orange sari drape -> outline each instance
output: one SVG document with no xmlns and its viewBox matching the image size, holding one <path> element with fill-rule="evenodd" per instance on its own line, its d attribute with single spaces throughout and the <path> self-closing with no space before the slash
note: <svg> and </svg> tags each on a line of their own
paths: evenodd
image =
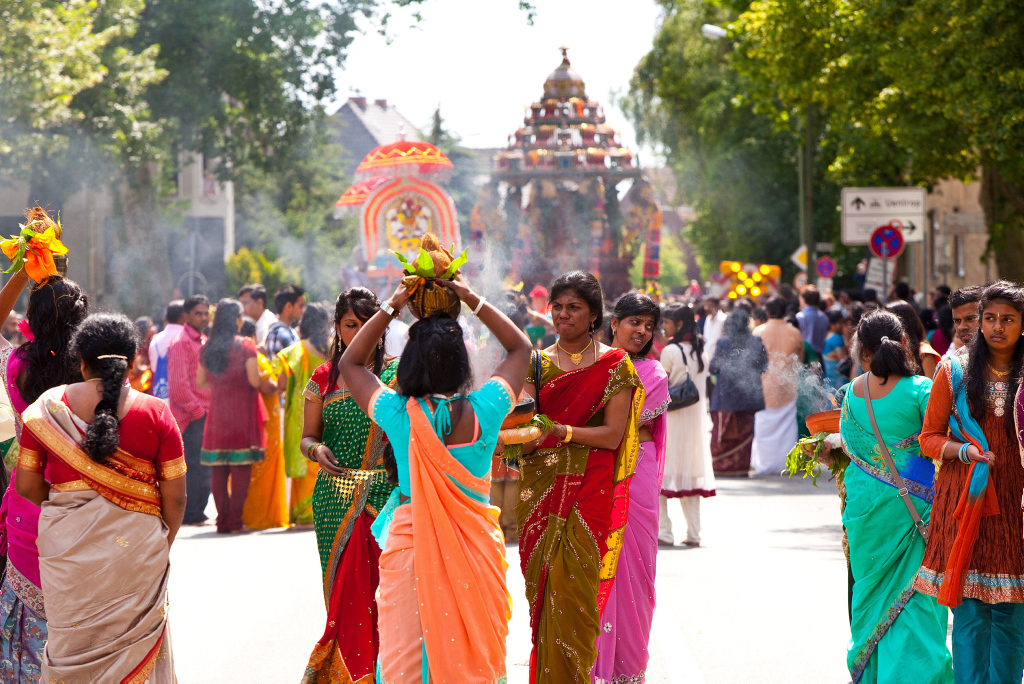
<svg viewBox="0 0 1024 684">
<path fill-rule="evenodd" d="M 511 600 L 506 587 L 504 544 L 498 521 L 499 510 L 464 492 L 462 487 L 487 500 L 491 474 L 476 478 L 448 451 L 417 401 L 411 398 L 407 405 L 411 425 L 409 451 L 411 504 L 399 506 L 389 531 L 387 545 L 380 558 L 380 586 L 378 592 L 381 670 L 384 682 L 459 682 L 492 683 L 504 679 L 508 621 L 511 615 Z"/>
</svg>

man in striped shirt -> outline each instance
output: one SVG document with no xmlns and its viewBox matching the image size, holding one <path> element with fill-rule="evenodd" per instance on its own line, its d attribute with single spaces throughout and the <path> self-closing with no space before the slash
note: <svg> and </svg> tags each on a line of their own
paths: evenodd
<svg viewBox="0 0 1024 684">
<path fill-rule="evenodd" d="M 168 348 L 167 360 L 170 408 L 182 434 L 187 471 L 186 477 L 187 501 L 183 524 L 190 525 L 200 525 L 206 522 L 205 510 L 211 493 L 209 467 L 201 465 L 200 459 L 206 415 L 210 401 L 210 389 L 198 389 L 196 382 L 201 347 L 207 340 L 203 333 L 209 325 L 209 300 L 204 295 L 194 295 L 183 302 L 185 324 L 181 332 Z"/>
</svg>

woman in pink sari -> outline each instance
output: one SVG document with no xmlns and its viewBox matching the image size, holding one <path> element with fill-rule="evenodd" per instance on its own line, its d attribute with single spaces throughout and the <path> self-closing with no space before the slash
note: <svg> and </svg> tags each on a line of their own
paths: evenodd
<svg viewBox="0 0 1024 684">
<path fill-rule="evenodd" d="M 37 681 L 41 674 L 42 653 L 47 637 L 47 625 L 41 586 L 37 542 L 40 509 L 38 505 L 20 496 L 15 490 L 15 470 L 0 507 L 0 552 L 7 555 L 7 563 L 0 592 L 0 681 Z M 87 297 L 75 282 L 56 276 L 37 284 L 30 295 L 26 316 L 30 337 L 27 343 L 16 349 L 0 348 L 0 370 L 12 405 L 17 415 L 16 425 L 19 438 L 21 433 L 21 413 L 47 390 L 55 386 L 82 380 L 81 371 L 69 351 L 71 337 L 75 329 L 87 316 Z M 0 314 L 3 310 L 4 295 L 0 292 Z M 21 278 L 18 293 L 27 281 Z"/>
<path fill-rule="evenodd" d="M 655 604 L 655 579 L 659 524 L 659 496 L 665 459 L 665 412 L 669 401 L 667 376 L 660 362 L 645 357 L 652 347 L 654 331 L 658 329 L 661 314 L 658 306 L 645 294 L 628 293 L 617 302 L 611 319 L 612 347 L 628 351 L 647 395 L 640 415 L 639 450 L 635 471 L 629 483 L 629 508 L 616 575 L 601 620 L 601 631 L 596 643 L 598 652 L 591 680 L 597 684 L 644 681 L 649 656 L 648 645 Z"/>
</svg>

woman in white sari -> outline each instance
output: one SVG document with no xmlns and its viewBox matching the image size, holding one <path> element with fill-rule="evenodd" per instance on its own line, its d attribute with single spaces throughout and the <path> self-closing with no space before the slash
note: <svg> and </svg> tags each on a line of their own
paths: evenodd
<svg viewBox="0 0 1024 684">
<path fill-rule="evenodd" d="M 84 321 L 72 340 L 72 353 L 80 359 L 84 382 L 49 389 L 24 411 L 15 485 L 19 495 L 41 507 L 38 541 L 40 573 L 49 631 L 42 662 L 42 682 L 175 682 L 173 659 L 167 621 L 167 585 L 169 574 L 169 549 L 182 520 L 186 496 L 181 436 L 166 403 L 125 386 L 139 343 L 133 321 L 119 314 L 95 314 Z"/>
</svg>

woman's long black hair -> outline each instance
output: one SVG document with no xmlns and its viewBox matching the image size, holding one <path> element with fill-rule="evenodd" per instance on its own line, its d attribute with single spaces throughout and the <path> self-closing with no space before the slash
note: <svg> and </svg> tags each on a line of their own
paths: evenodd
<svg viewBox="0 0 1024 684">
<path fill-rule="evenodd" d="M 925 332 L 923 324 L 917 313 L 909 303 L 901 300 L 886 304 L 884 309 L 896 315 L 900 320 L 904 333 L 908 339 L 908 345 L 916 366 L 918 375 L 923 372 L 920 348 L 925 336 Z"/>
<path fill-rule="evenodd" d="M 71 341 L 71 354 L 75 361 L 81 361 L 93 372 L 99 374 L 102 380 L 102 396 L 95 408 L 94 417 L 84 436 L 81 446 L 93 461 L 101 463 L 109 456 L 115 453 L 119 445 L 119 431 L 118 404 L 126 373 L 131 366 L 139 345 L 138 331 L 132 320 L 121 314 L 109 313 L 98 313 L 88 317 L 76 331 Z"/>
<path fill-rule="evenodd" d="M 323 355 L 327 355 L 331 327 L 330 322 L 330 313 L 328 305 L 316 302 L 307 305 L 299 325 L 299 335 L 301 339 L 306 340 Z"/>
<path fill-rule="evenodd" d="M 339 376 L 338 364 L 342 355 L 346 351 L 346 346 L 337 332 L 337 328 L 345 314 L 351 310 L 358 319 L 365 324 L 380 308 L 380 302 L 374 294 L 369 289 L 362 287 L 355 287 L 340 293 L 335 303 L 334 324 L 335 331 L 331 351 L 330 368 L 328 388 L 333 387 Z M 373 373 L 379 377 L 384 367 L 386 356 L 385 347 L 387 332 L 386 329 L 375 351 Z"/>
<path fill-rule="evenodd" d="M 989 361 L 988 343 L 980 329 L 971 344 L 965 376 L 965 389 L 973 417 L 980 421 L 986 410 L 985 397 L 986 390 L 985 369 Z M 985 309 L 993 303 L 1000 302 L 1008 304 L 1024 317 L 1024 290 L 1012 283 L 1005 281 L 999 281 L 988 286 L 985 290 L 979 305 L 979 310 L 983 322 Z M 1016 443 L 1017 439 L 1014 420 L 1013 400 L 1020 385 L 1022 369 L 1024 365 L 1024 336 L 1017 341 L 1014 352 L 1008 390 L 1008 402 L 1004 417 L 1004 426 L 1007 436 Z"/>
<path fill-rule="evenodd" d="M 465 389 L 472 379 L 471 367 L 463 336 L 463 331 L 457 320 L 441 313 L 415 322 L 409 329 L 409 340 L 400 359 L 397 371 L 397 379 L 401 395 L 409 397 L 421 397 L 437 394 L 457 393 Z"/>
<path fill-rule="evenodd" d="M 201 359 L 206 369 L 213 374 L 221 374 L 227 369 L 229 361 L 229 353 L 239 332 L 238 322 L 242 315 L 242 305 L 238 300 L 230 298 L 223 298 L 217 304 L 212 329 L 209 337 L 201 352 Z"/>
<path fill-rule="evenodd" d="M 703 353 L 704 347 L 704 339 L 698 328 L 694 311 L 690 306 L 678 304 L 672 304 L 664 312 L 663 316 L 677 324 L 677 330 L 669 342 L 676 343 L 690 342 L 691 346 L 691 358 L 698 362 L 698 373 L 702 373 L 704 369 Z"/>
<path fill-rule="evenodd" d="M 917 371 L 909 346 L 912 342 L 907 335 L 907 347 L 902 344 L 905 333 L 900 317 L 888 311 L 880 310 L 863 317 L 858 325 L 857 336 L 862 350 L 872 355 L 870 370 L 875 376 L 882 378 L 884 386 L 890 376 L 894 375 L 901 378 L 915 375 Z"/>
<path fill-rule="evenodd" d="M 634 316 L 651 316 L 653 320 L 653 330 L 656 332 L 660 324 L 661 318 L 661 311 L 657 304 L 646 294 L 635 292 L 629 292 L 621 297 L 617 302 L 610 318 L 619 321 Z M 638 353 L 629 355 L 633 358 L 641 359 L 647 356 L 653 344 L 653 334 L 652 337 Z"/>
<path fill-rule="evenodd" d="M 88 314 L 88 299 L 77 283 L 59 276 L 53 276 L 36 285 L 30 294 L 26 316 L 34 338 L 20 347 L 16 352 L 27 365 L 23 385 L 19 388 L 22 398 L 31 405 L 45 391 L 56 386 L 82 381 L 79 364 L 69 352 L 72 335 Z"/>
</svg>

